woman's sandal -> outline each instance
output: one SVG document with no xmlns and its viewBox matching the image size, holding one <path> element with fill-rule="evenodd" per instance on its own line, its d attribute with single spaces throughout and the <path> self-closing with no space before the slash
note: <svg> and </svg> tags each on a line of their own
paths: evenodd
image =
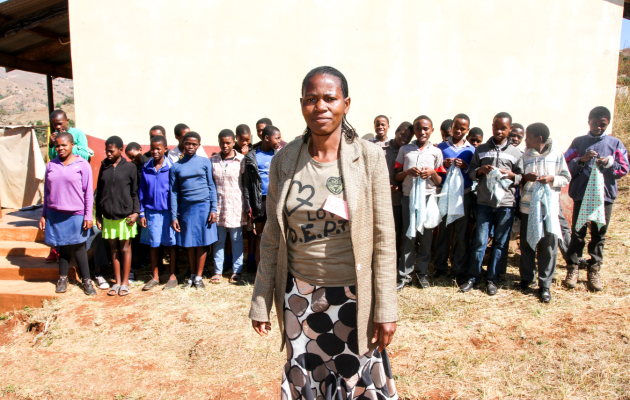
<svg viewBox="0 0 630 400">
<path fill-rule="evenodd" d="M 144 291 L 148 291 L 159 285 L 159 282 L 152 278 L 151 279 L 150 281 L 146 283 L 142 290 Z"/>
<path fill-rule="evenodd" d="M 221 281 L 221 276 L 217 274 L 213 276 L 212 277 L 210 280 L 211 283 L 215 284 L 219 284 Z"/>
<path fill-rule="evenodd" d="M 241 274 L 233 274 L 230 279 L 229 282 L 232 284 L 237 284 L 241 283 L 242 279 Z"/>
<path fill-rule="evenodd" d="M 114 284 L 110 289 L 107 294 L 110 296 L 115 296 L 120 293 L 119 292 L 121 286 L 117 284 Z"/>
<path fill-rule="evenodd" d="M 119 290 L 118 295 L 122 297 L 128 295 L 130 290 L 129 286 L 125 285 L 121 285 Z"/>
</svg>

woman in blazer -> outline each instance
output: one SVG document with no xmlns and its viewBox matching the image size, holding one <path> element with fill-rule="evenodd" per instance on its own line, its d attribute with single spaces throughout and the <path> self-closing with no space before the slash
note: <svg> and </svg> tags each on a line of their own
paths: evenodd
<svg viewBox="0 0 630 400">
<path fill-rule="evenodd" d="M 341 397 L 351 399 L 364 394 L 370 397 L 398 398 L 386 350 L 396 329 L 397 312 L 395 235 L 391 207 L 388 172 L 383 153 L 379 147 L 360 139 L 345 117 L 351 107 L 347 82 L 342 73 L 331 67 L 318 67 L 308 73 L 302 84 L 302 110 L 307 126 L 303 136 L 290 143 L 275 155 L 271 163 L 267 199 L 268 220 L 261 242 L 261 262 L 257 276 L 249 315 L 256 332 L 263 336 L 270 329 L 269 314 L 274 300 L 288 360 L 283 371 L 282 390 L 284 398 L 334 398 Z"/>
</svg>

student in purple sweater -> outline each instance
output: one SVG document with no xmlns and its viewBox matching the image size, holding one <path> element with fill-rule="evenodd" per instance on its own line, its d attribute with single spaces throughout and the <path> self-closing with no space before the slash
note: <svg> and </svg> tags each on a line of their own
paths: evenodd
<svg viewBox="0 0 630 400">
<path fill-rule="evenodd" d="M 595 107 L 590 113 L 588 118 L 589 128 L 589 133 L 574 139 L 570 147 L 564 155 L 572 178 L 569 188 L 569 196 L 574 200 L 571 241 L 567 253 L 568 262 L 567 269 L 567 276 L 563 283 L 567 288 L 573 289 L 577 284 L 579 256 L 584 248 L 587 225 L 580 227 L 576 225 L 591 172 L 595 164 L 601 169 L 604 179 L 604 202 L 605 225 L 601 226 L 591 220 L 590 227 L 591 240 L 588 245 L 588 252 L 591 258 L 587 261 L 588 269 L 588 286 L 591 291 L 599 291 L 603 289 L 599 276 L 603 255 L 605 237 L 612 213 L 613 203 L 617 196 L 617 180 L 625 176 L 629 170 L 627 150 L 619 139 L 606 134 L 606 129 L 610 123 L 611 115 L 610 111 L 605 107 Z"/>
<path fill-rule="evenodd" d="M 93 223 L 92 209 L 93 205 L 92 174 L 89 163 L 80 156 L 72 154 L 73 144 L 73 136 L 65 131 L 57 134 L 54 143 L 57 156 L 47 164 L 45 176 L 44 198 L 42 216 L 39 223 L 39 228 L 45 231 L 45 242 L 49 245 L 60 248 L 60 260 L 59 264 L 60 276 L 56 288 L 57 293 L 67 292 L 69 265 L 72 254 L 74 254 L 81 273 L 84 291 L 85 295 L 95 295 L 96 291 L 91 283 L 86 247 L 88 232 L 92 227 Z"/>
</svg>

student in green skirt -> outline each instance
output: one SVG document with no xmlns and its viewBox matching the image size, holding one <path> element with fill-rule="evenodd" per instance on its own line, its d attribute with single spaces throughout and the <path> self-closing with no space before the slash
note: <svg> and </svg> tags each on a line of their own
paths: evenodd
<svg viewBox="0 0 630 400">
<path fill-rule="evenodd" d="M 123 142 L 119 136 L 112 136 L 106 140 L 106 158 L 102 163 L 98 174 L 96 201 L 96 216 L 98 228 L 102 230 L 103 239 L 109 239 L 112 262 L 116 280 L 116 284 L 109 290 L 108 295 L 113 296 L 117 295 L 124 296 L 129 293 L 129 278 L 132 256 L 130 239 L 134 238 L 137 233 L 136 221 L 139 215 L 138 178 L 136 165 L 128 161 L 122 156 Z M 122 261 L 123 272 L 121 277 L 121 259 Z"/>
</svg>

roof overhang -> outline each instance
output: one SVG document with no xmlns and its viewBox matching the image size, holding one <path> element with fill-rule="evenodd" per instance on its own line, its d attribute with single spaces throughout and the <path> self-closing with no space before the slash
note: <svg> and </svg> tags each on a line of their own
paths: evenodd
<svg viewBox="0 0 630 400">
<path fill-rule="evenodd" d="M 0 4 L 0 66 L 5 67 L 7 72 L 16 69 L 59 77 L 72 79 L 72 72 L 68 7 L 68 0 L 9 0 Z"/>
</svg>

